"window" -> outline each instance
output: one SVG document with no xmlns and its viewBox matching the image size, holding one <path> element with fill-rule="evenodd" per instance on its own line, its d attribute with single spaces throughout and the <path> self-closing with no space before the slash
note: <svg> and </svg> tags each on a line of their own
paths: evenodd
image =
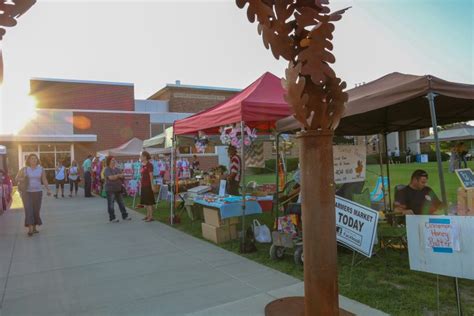
<svg viewBox="0 0 474 316">
<path fill-rule="evenodd" d="M 27 156 L 31 153 L 37 154 L 40 160 L 41 164 L 45 170 L 48 182 L 53 183 L 54 181 L 55 173 L 54 171 L 58 162 L 62 162 L 64 166 L 69 167 L 71 163 L 71 144 L 41 144 L 37 145 L 29 144 L 22 144 L 21 146 L 23 153 L 23 164 L 26 160 Z"/>
</svg>

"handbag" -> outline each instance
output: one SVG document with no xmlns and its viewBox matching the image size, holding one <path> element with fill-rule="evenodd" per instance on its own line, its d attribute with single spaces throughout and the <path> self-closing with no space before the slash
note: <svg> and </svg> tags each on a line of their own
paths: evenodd
<svg viewBox="0 0 474 316">
<path fill-rule="evenodd" d="M 18 179 L 18 191 L 21 193 L 26 192 L 27 188 L 28 190 L 29 183 L 29 179 L 27 175 L 27 169 L 25 166 L 21 171 L 21 172 L 23 176 Z"/>
<path fill-rule="evenodd" d="M 262 243 L 270 243 L 272 240 L 270 230 L 268 226 L 264 224 L 265 225 L 260 224 L 260 223 L 257 219 L 253 219 L 253 229 L 255 238 L 257 242 Z"/>
</svg>

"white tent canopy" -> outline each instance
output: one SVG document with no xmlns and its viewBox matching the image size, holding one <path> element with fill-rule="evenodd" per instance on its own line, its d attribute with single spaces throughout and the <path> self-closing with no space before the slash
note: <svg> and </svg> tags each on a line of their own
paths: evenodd
<svg viewBox="0 0 474 316">
<path fill-rule="evenodd" d="M 168 127 L 164 132 L 149 139 L 146 139 L 143 143 L 143 147 L 146 148 L 158 146 L 166 148 L 170 148 L 172 147 L 173 127 Z"/>
<path fill-rule="evenodd" d="M 136 156 L 140 154 L 140 152 L 144 150 L 143 141 L 137 138 L 133 138 L 125 143 L 115 148 L 103 150 L 98 152 L 99 155 L 110 156 L 122 157 L 129 156 Z M 159 149 L 155 149 L 151 148 L 146 150 L 151 154 L 155 154 L 164 153 Z"/>
<path fill-rule="evenodd" d="M 467 140 L 474 139 L 474 126 L 464 126 L 462 127 L 439 131 L 438 134 L 439 141 L 446 141 Z M 426 143 L 434 142 L 434 135 L 429 136 L 421 139 L 415 142 Z"/>
</svg>

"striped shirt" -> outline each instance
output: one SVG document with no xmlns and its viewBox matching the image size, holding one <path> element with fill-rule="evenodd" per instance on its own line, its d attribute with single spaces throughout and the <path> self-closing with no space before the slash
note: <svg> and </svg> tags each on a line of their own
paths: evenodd
<svg viewBox="0 0 474 316">
<path fill-rule="evenodd" d="M 239 156 L 237 155 L 235 155 L 231 157 L 230 161 L 230 165 L 229 172 L 232 173 L 236 173 L 236 175 L 234 179 L 235 181 L 240 182 L 241 174 L 241 160 Z"/>
</svg>

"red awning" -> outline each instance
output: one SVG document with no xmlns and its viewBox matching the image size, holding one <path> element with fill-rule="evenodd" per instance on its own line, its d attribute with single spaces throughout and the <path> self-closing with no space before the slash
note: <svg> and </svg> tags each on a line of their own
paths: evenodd
<svg viewBox="0 0 474 316">
<path fill-rule="evenodd" d="M 260 130 L 268 131 L 275 126 L 276 121 L 291 114 L 290 108 L 283 97 L 285 92 L 281 84 L 281 80 L 273 74 L 267 72 L 249 86 L 233 97 L 211 108 L 184 119 L 175 121 L 174 126 L 174 131 L 175 135 L 195 134 L 199 131 L 203 131 L 209 134 L 213 134 L 218 133 L 219 127 L 244 121 L 248 126 L 256 128 Z"/>
</svg>

